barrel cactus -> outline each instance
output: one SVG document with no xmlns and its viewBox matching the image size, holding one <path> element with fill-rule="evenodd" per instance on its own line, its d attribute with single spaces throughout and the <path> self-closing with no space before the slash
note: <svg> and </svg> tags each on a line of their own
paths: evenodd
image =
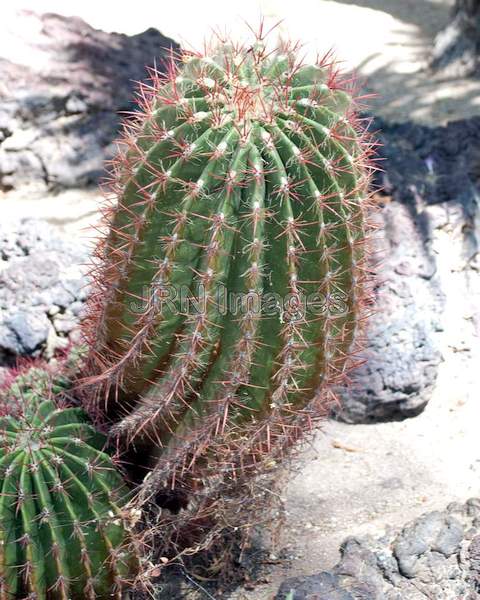
<svg viewBox="0 0 480 600">
<path fill-rule="evenodd" d="M 49 373 L 41 368 L 33 368 L 18 375 L 7 389 L 1 391 L 0 441 L 0 599 L 29 598 L 39 600 L 90 600 L 122 597 L 122 588 L 135 567 L 134 553 L 130 549 L 127 530 L 124 526 L 123 509 L 128 492 L 122 478 L 108 455 L 103 452 L 105 440 L 88 424 L 85 413 L 79 408 L 58 408 L 53 399 L 54 392 L 62 389 L 64 381 L 52 381 Z"/>
<path fill-rule="evenodd" d="M 250 47 L 221 42 L 204 55 L 185 52 L 173 58 L 165 76 L 154 72 L 151 83 L 140 87 L 138 112 L 126 124 L 120 152 L 113 164 L 111 187 L 114 199 L 107 213 L 108 230 L 97 251 L 94 271 L 96 286 L 84 328 L 90 349 L 86 381 L 98 389 L 88 402 L 89 409 L 109 424 L 112 434 L 134 447 L 149 448 L 149 486 L 203 486 L 207 478 L 232 479 L 257 472 L 260 464 L 272 463 L 327 411 L 353 362 L 369 298 L 366 241 L 369 232 L 368 215 L 372 144 L 362 120 L 356 115 L 356 102 L 349 82 L 341 78 L 329 55 L 312 64 L 303 64 L 296 45 L 283 44 L 275 53 L 267 49 L 262 31 Z"/>
</svg>

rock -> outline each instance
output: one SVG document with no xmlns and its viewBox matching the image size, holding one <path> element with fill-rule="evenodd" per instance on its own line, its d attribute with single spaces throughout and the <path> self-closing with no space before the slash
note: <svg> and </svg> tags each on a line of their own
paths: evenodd
<svg viewBox="0 0 480 600">
<path fill-rule="evenodd" d="M 411 123 L 393 124 L 377 119 L 375 125 L 380 131 L 382 169 L 377 182 L 385 190 L 384 205 L 378 216 L 384 240 L 377 241 L 381 265 L 378 269 L 377 302 L 375 314 L 368 327 L 365 357 L 369 360 L 353 373 L 353 386 L 343 394 L 343 409 L 336 415 L 347 422 L 368 422 L 413 417 L 423 410 L 433 393 L 444 349 L 449 347 L 465 353 L 465 360 L 474 360 L 480 332 L 480 277 L 479 258 L 480 236 L 480 208 L 478 200 L 480 185 L 480 151 L 477 144 L 480 134 L 480 118 L 475 118 L 432 128 Z"/>
<path fill-rule="evenodd" d="M 418 227 L 428 235 L 428 216 L 421 217 L 422 209 L 446 202 L 457 205 L 463 205 L 468 209 L 474 191 L 480 182 L 480 148 L 478 142 L 480 131 L 480 116 L 451 122 L 444 126 L 430 127 L 413 122 L 391 123 L 375 117 L 374 128 L 379 131 L 378 139 L 382 145 L 379 149 L 383 172 L 377 173 L 377 183 L 384 188 L 385 193 L 392 196 L 395 200 L 408 206 L 411 211 L 417 213 Z"/>
<path fill-rule="evenodd" d="M 384 261 L 378 275 L 380 282 L 375 291 L 377 299 L 374 316 L 368 325 L 367 334 L 368 338 L 365 355 L 367 362 L 353 373 L 354 383 L 343 395 L 343 409 L 338 416 L 350 422 L 367 422 L 415 416 L 425 407 L 433 391 L 441 356 L 436 334 L 441 325 L 442 297 L 438 281 L 434 278 L 435 268 L 433 258 L 424 250 L 423 243 L 407 207 L 399 203 L 391 203 L 384 208 L 380 216 L 383 223 L 384 238 L 381 256 Z"/>
<path fill-rule="evenodd" d="M 280 588 L 275 600 L 330 600 L 338 598 L 344 600 L 419 600 L 426 598 L 475 600 L 480 597 L 480 523 L 472 513 L 478 514 L 478 499 L 473 499 L 462 505 L 449 506 L 445 511 L 428 513 L 420 517 L 399 531 L 391 530 L 379 539 L 368 536 L 357 538 L 352 537 L 344 541 L 340 548 L 341 558 L 338 564 L 329 572 L 286 580 Z"/>
<path fill-rule="evenodd" d="M 31 354 L 47 340 L 50 327 L 50 323 L 45 313 L 39 310 L 20 309 L 22 310 L 16 310 L 5 318 L 5 324 L 15 335 L 18 345 L 18 354 Z"/>
<path fill-rule="evenodd" d="M 444 79 L 462 78 L 480 75 L 480 58 L 479 54 L 480 34 L 480 0 L 456 0 L 452 12 L 451 18 L 445 29 L 439 32 L 435 38 L 433 51 L 429 66 Z"/>
<path fill-rule="evenodd" d="M 356 600 L 360 598 L 369 599 L 373 597 L 369 596 L 352 595 L 348 589 L 342 585 L 338 577 L 329 573 L 322 573 L 304 578 L 293 578 L 289 579 L 283 583 L 276 597 L 279 600 Z"/>
<path fill-rule="evenodd" d="M 6 353 L 12 355 L 16 355 L 21 354 L 21 345 L 14 330 L 6 324 L 0 323 L 0 365 L 3 360 L 3 355 Z"/>
<path fill-rule="evenodd" d="M 12 362 L 17 356 L 53 355 L 55 350 L 68 344 L 68 339 L 74 332 L 88 289 L 84 266 L 88 259 L 87 247 L 60 236 L 52 227 L 40 221 L 26 219 L 19 221 L 5 221 L 0 224 L 0 316 L 0 363 Z"/>
<path fill-rule="evenodd" d="M 75 317 L 72 312 L 70 315 L 66 314 L 59 315 L 58 317 L 53 320 L 54 327 L 57 333 L 62 334 L 68 334 L 76 326 L 77 322 Z"/>
<path fill-rule="evenodd" d="M 119 125 L 119 111 L 132 110 L 135 82 L 147 78 L 146 66 L 161 65 L 169 49 L 178 47 L 175 43 L 152 28 L 140 34 L 131 36 L 95 30 L 81 19 L 50 14 L 39 15 L 29 11 L 20 11 L 0 22 L 0 34 L 3 43 L 0 58 L 2 85 L 0 89 L 0 189 L 6 190 L 32 184 L 43 189 L 96 184 L 103 173 L 103 162 L 113 154 L 112 140 L 116 137 Z M 35 55 L 35 60 L 24 59 Z"/>
<path fill-rule="evenodd" d="M 464 534 L 462 526 L 454 517 L 437 512 L 433 512 L 420 518 L 411 525 L 404 529 L 401 537 L 393 544 L 393 551 L 398 564 L 400 573 L 406 577 L 414 578 L 421 567 L 421 557 L 430 550 L 439 553 L 448 558 L 457 551 Z"/>
</svg>

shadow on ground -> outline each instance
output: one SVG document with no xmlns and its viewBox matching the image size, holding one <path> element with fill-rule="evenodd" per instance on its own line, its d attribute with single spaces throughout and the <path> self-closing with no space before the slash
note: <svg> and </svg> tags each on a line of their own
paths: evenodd
<svg viewBox="0 0 480 600">
<path fill-rule="evenodd" d="M 447 23 L 450 14 L 451 6 L 446 3 L 434 2 L 430 0 L 416 0 L 414 9 L 412 11 L 412 4 L 403 0 L 335 0 L 336 3 L 351 5 L 377 10 L 388 13 L 395 18 L 409 24 L 415 25 L 428 37 L 435 35 L 439 29 Z"/>
</svg>

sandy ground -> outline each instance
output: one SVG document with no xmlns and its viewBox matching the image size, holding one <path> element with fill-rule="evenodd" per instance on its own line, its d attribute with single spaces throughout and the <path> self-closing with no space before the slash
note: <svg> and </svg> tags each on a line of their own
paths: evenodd
<svg viewBox="0 0 480 600">
<path fill-rule="evenodd" d="M 478 479 L 480 468 L 478 429 L 480 406 L 473 391 L 479 389 L 478 375 L 474 368 L 475 359 L 468 355 L 462 335 L 464 312 L 457 309 L 463 298 L 454 298 L 445 315 L 446 331 L 443 363 L 435 395 L 423 414 L 412 420 L 383 424 L 351 426 L 329 421 L 310 448 L 305 450 L 298 475 L 292 479 L 286 491 L 287 523 L 276 552 L 286 546 L 295 559 L 275 566 L 269 583 L 249 592 L 239 590 L 231 599 L 268 600 L 284 577 L 303 573 L 307 574 L 331 567 L 338 559 L 338 545 L 346 536 L 381 532 L 385 527 L 403 524 L 426 510 L 445 507 L 448 502 L 480 494 Z M 106 29 L 135 33 L 151 26 L 180 41 L 189 40 L 197 47 L 211 25 L 225 23 L 238 35 L 245 31 L 241 18 L 256 24 L 261 11 L 272 22 L 284 18 L 279 30 L 304 40 L 310 52 L 323 51 L 331 47 L 366 79 L 367 88 L 380 94 L 374 105 L 375 112 L 393 120 L 415 119 L 430 124 L 480 113 L 480 82 L 458 82 L 452 83 L 434 81 L 423 68 L 434 34 L 448 19 L 450 0 L 270 0 L 233 2 L 217 1 L 170 3 L 153 3 L 149 0 L 136 0 L 134 11 L 90 1 L 66 3 L 54 0 L 26 0 L 8 3 L 10 8 L 27 7 L 83 16 L 92 25 Z M 59 196 L 42 200 L 27 192 L 4 198 L 1 204 L 11 213 L 43 217 L 74 236 L 96 220 L 97 193 L 72 190 Z M 457 268 L 453 263 L 440 265 L 445 277 Z"/>
<path fill-rule="evenodd" d="M 303 469 L 291 480 L 286 493 L 286 525 L 272 558 L 282 549 L 293 558 L 275 564 L 267 583 L 256 587 L 254 591 L 237 590 L 230 600 L 270 600 L 285 577 L 312 574 L 333 566 L 339 558 L 338 546 L 347 537 L 370 533 L 379 537 L 385 529 L 405 524 L 425 511 L 443 509 L 451 501 L 463 501 L 479 494 L 480 455 L 478 449 L 478 423 L 480 408 L 473 395 L 469 395 L 465 380 L 459 388 L 448 378 L 457 367 L 456 385 L 467 370 L 464 365 L 457 364 L 449 358 L 449 367 L 439 380 L 439 390 L 423 414 L 413 420 L 375 425 L 347 425 L 330 421 L 303 457 Z"/>
</svg>

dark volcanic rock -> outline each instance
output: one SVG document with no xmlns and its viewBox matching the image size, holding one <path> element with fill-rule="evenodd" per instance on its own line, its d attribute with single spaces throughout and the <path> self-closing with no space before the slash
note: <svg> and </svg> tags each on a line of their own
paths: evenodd
<svg viewBox="0 0 480 600">
<path fill-rule="evenodd" d="M 330 573 L 324 572 L 309 577 L 301 578 L 292 578 L 284 582 L 280 588 L 275 600 L 373 600 L 377 598 L 375 589 L 368 585 L 362 584 L 355 586 L 353 590 L 346 585 L 343 585 L 341 579 L 337 575 Z"/>
<path fill-rule="evenodd" d="M 68 345 L 68 337 L 74 330 L 88 291 L 84 265 L 89 257 L 86 247 L 62 237 L 51 227 L 44 222 L 32 220 L 2 222 L 0 226 L 0 363 L 11 362 L 18 355 L 24 356 L 51 355 L 55 349 Z"/>
<path fill-rule="evenodd" d="M 350 422 L 367 422 L 415 416 L 423 409 L 432 395 L 442 357 L 441 348 L 447 345 L 467 354 L 479 345 L 480 323 L 480 278 L 479 274 L 480 220 L 479 192 L 480 188 L 480 117 L 432 128 L 411 123 L 394 124 L 376 120 L 375 125 L 380 131 L 380 156 L 383 160 L 377 183 L 384 187 L 386 204 L 378 216 L 383 227 L 378 277 L 376 314 L 370 322 L 366 353 L 367 363 L 354 373 L 354 386 L 343 395 L 344 407 L 339 417 Z M 452 322 L 456 319 L 463 335 L 452 335 Z M 455 306 L 456 313 L 445 314 L 445 306 Z"/>
<path fill-rule="evenodd" d="M 444 78 L 480 76 L 480 0 L 455 0 L 451 18 L 446 27 L 438 33 L 434 41 L 434 46 L 430 66 Z"/>
<path fill-rule="evenodd" d="M 103 172 L 103 161 L 113 153 L 112 139 L 116 136 L 119 124 L 118 111 L 132 110 L 134 82 L 147 78 L 146 66 L 152 66 L 155 62 L 160 69 L 168 48 L 177 47 L 175 43 L 154 29 L 132 36 L 96 31 L 81 19 L 50 14 L 38 15 L 32 12 L 22 11 L 14 18 L 6 18 L 0 24 L 0 33 L 3 43 L 2 48 L 15 48 L 12 55 L 0 56 L 0 69 L 2 73 L 2 85 L 0 89 L 0 189 L 9 189 L 32 183 L 48 188 L 78 186 L 95 184 Z"/>
<path fill-rule="evenodd" d="M 423 598 L 474 600 L 480 598 L 479 562 L 480 550 L 480 501 L 472 498 L 465 505 L 455 504 L 449 505 L 445 511 L 428 513 L 415 520 L 400 531 L 390 531 L 379 540 L 369 536 L 361 538 L 348 538 L 341 546 L 341 559 L 331 572 L 325 572 L 307 577 L 286 580 L 280 588 L 276 600 L 393 600 L 419 600 Z"/>
<path fill-rule="evenodd" d="M 379 118 L 375 118 L 375 129 L 379 131 L 381 166 L 384 171 L 377 174 L 377 182 L 384 187 L 385 192 L 393 196 L 396 200 L 406 204 L 412 209 L 416 206 L 433 205 L 445 202 L 463 203 L 467 209 L 473 192 L 480 184 L 480 116 L 451 122 L 444 126 L 434 127 L 424 126 L 413 122 L 399 123 L 389 123 Z"/>
<path fill-rule="evenodd" d="M 354 373 L 354 385 L 343 394 L 344 407 L 340 415 L 345 420 L 352 422 L 363 422 L 410 417 L 419 413 L 426 405 L 433 391 L 441 356 L 435 333 L 441 326 L 442 293 L 435 275 L 435 263 L 433 258 L 427 254 L 411 214 L 404 205 L 394 202 L 385 206 L 380 215 L 383 225 L 382 255 L 383 263 L 378 270 L 379 283 L 376 290 L 377 300 L 374 316 L 368 326 L 367 362 Z"/>
</svg>

